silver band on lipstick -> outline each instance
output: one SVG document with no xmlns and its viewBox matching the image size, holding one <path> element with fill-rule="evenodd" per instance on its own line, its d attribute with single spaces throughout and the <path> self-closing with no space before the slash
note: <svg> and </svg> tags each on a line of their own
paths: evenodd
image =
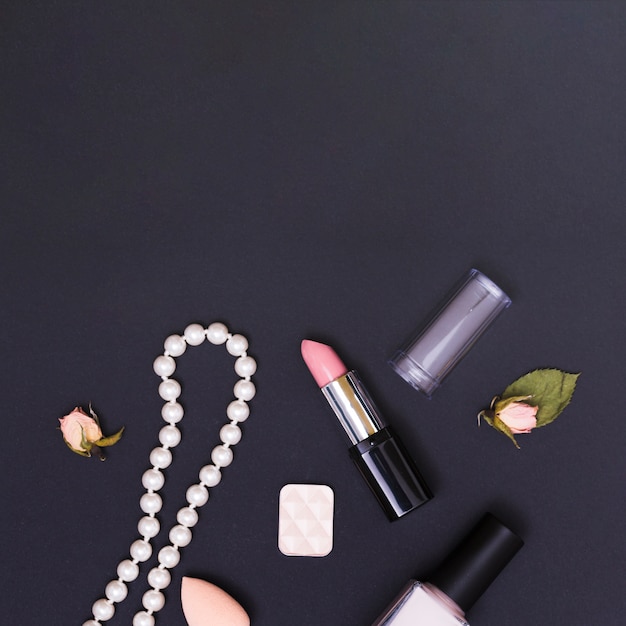
<svg viewBox="0 0 626 626">
<path fill-rule="evenodd" d="M 324 386 L 321 390 L 353 444 L 361 442 L 385 427 L 384 423 L 376 406 L 355 371 L 351 371 Z"/>
</svg>

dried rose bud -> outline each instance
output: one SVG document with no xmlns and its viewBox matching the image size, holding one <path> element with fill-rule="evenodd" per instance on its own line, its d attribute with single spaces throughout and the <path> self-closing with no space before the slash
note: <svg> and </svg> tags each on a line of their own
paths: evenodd
<svg viewBox="0 0 626 626">
<path fill-rule="evenodd" d="M 524 401 L 534 398 L 531 394 L 524 396 L 517 396 L 502 398 L 498 396 L 494 397 L 491 403 L 490 409 L 481 411 L 478 416 L 480 424 L 481 418 L 491 426 L 511 439 L 517 448 L 520 448 L 515 439 L 514 435 L 530 433 L 537 425 L 537 421 L 536 416 L 540 406 L 531 406 Z"/>
<path fill-rule="evenodd" d="M 503 409 L 496 413 L 496 416 L 509 427 L 510 431 L 514 434 L 530 433 L 532 429 L 536 427 L 537 423 L 536 415 L 539 407 L 529 405 L 523 402 L 514 401 L 507 405 Z"/>
<path fill-rule="evenodd" d="M 71 413 L 59 419 L 60 427 L 64 440 L 69 448 L 74 452 L 83 456 L 91 456 L 93 447 L 103 461 L 104 458 L 100 453 L 99 448 L 113 445 L 121 438 L 124 428 L 120 429 L 117 433 L 109 437 L 104 437 L 96 413 L 90 408 L 90 415 L 85 412 L 81 407 L 76 407 Z"/>
<path fill-rule="evenodd" d="M 576 386 L 579 374 L 573 374 L 553 368 L 536 369 L 522 376 L 509 385 L 500 396 L 494 397 L 489 408 L 481 411 L 478 415 L 479 425 L 482 419 L 495 429 L 505 435 L 519 448 L 514 435 L 530 433 L 533 429 L 545 426 L 555 420 L 570 402 Z M 525 402 L 530 401 L 532 405 Z"/>
</svg>

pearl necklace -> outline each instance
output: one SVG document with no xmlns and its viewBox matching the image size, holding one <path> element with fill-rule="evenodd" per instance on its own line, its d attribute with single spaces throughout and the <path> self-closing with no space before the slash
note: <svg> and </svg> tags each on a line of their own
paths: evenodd
<svg viewBox="0 0 626 626">
<path fill-rule="evenodd" d="M 221 444 L 213 448 L 211 455 L 212 464 L 200 468 L 199 483 L 191 485 L 186 492 L 187 505 L 179 510 L 176 517 L 178 523 L 169 532 L 170 545 L 163 547 L 158 554 L 159 565 L 148 572 L 147 581 L 152 588 L 143 595 L 142 603 L 145 610 L 135 613 L 132 626 L 155 626 L 154 614 L 164 607 L 165 597 L 162 591 L 171 583 L 171 571 L 180 561 L 179 549 L 188 545 L 192 538 L 191 528 L 198 522 L 197 510 L 209 500 L 208 488 L 218 485 L 221 479 L 221 468 L 229 466 L 233 459 L 232 447 L 240 441 L 242 434 L 239 424 L 249 417 L 248 401 L 254 397 L 256 390 L 250 379 L 256 370 L 256 361 L 247 355 L 248 341 L 244 336 L 230 333 L 224 324 L 217 322 L 205 328 L 197 323 L 185 327 L 183 335 L 171 335 L 164 341 L 164 353 L 155 359 L 152 369 L 162 378 L 158 391 L 161 398 L 166 401 L 160 413 L 167 424 L 159 432 L 160 446 L 153 449 L 149 456 L 152 467 L 142 475 L 142 483 L 146 490 L 140 500 L 140 508 L 146 515 L 139 520 L 138 530 L 141 537 L 130 545 L 130 558 L 120 562 L 117 568 L 117 578 L 106 585 L 104 598 L 97 600 L 92 607 L 93 618 L 84 622 L 82 626 L 97 626 L 113 617 L 116 603 L 122 602 L 128 594 L 127 584 L 138 577 L 140 563 L 148 560 L 152 554 L 151 540 L 159 533 L 160 523 L 156 516 L 163 503 L 158 491 L 164 486 L 165 478 L 162 471 L 172 463 L 171 449 L 181 442 L 181 431 L 175 426 L 183 417 L 183 408 L 177 401 L 181 393 L 181 385 L 170 377 L 176 369 L 175 357 L 181 356 L 189 345 L 198 346 L 206 340 L 215 345 L 226 344 L 227 351 L 236 358 L 234 370 L 241 378 L 234 386 L 235 400 L 228 405 L 226 413 L 230 421 L 219 430 Z"/>
</svg>

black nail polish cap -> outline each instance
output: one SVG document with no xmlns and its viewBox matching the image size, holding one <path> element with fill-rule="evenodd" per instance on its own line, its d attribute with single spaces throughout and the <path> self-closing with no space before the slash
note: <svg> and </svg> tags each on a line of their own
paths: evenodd
<svg viewBox="0 0 626 626">
<path fill-rule="evenodd" d="M 429 578 L 429 582 L 448 596 L 465 612 L 475 603 L 523 545 L 523 540 L 491 514 L 487 513 L 452 552 Z"/>
</svg>

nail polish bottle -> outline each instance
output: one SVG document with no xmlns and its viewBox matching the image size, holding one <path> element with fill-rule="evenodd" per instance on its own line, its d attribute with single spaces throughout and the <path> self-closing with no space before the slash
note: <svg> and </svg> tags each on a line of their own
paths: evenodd
<svg viewBox="0 0 626 626">
<path fill-rule="evenodd" d="M 383 614 L 371 626 L 469 626 L 464 614 L 478 599 L 522 546 L 523 542 L 519 537 L 492 515 L 487 513 L 432 575 L 429 582 L 423 583 L 412 579 Z"/>
</svg>

